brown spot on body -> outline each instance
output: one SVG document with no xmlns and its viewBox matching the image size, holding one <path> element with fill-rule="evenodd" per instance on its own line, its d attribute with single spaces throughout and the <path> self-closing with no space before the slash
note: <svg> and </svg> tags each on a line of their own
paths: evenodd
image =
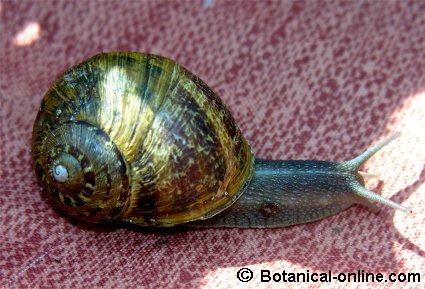
<svg viewBox="0 0 425 289">
<path fill-rule="evenodd" d="M 278 204 L 271 202 L 266 202 L 260 207 L 260 211 L 265 217 L 269 217 L 278 213 L 279 212 L 279 208 Z"/>
</svg>

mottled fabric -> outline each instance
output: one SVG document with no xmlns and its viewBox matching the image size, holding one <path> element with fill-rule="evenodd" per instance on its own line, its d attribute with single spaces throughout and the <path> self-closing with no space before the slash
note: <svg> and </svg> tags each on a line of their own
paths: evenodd
<svg viewBox="0 0 425 289">
<path fill-rule="evenodd" d="M 397 273 L 419 272 L 425 282 L 424 196 L 425 184 L 425 1 L 262 1 L 26 1 L 0 1 L 0 288 L 252 288 L 315 287 L 338 288 L 342 286 L 363 287 L 387 287 L 392 283 L 340 283 L 334 280 L 330 283 L 260 283 L 260 269 L 275 272 L 352 272 Z M 128 50 L 160 54 L 174 59 L 199 76 L 223 98 L 258 157 L 274 159 L 317 159 L 337 161 L 350 159 L 397 130 L 404 134 L 366 163 L 363 170 L 379 174 L 379 179 L 366 181 L 367 187 L 414 210 L 410 216 L 381 206 L 378 214 L 364 207 L 356 206 L 322 221 L 280 229 L 150 229 L 116 225 L 94 226 L 72 221 L 55 211 L 40 190 L 32 170 L 30 149 L 32 126 L 43 95 L 56 77 L 69 67 L 99 52 Z M 244 267 L 251 269 L 255 277 L 249 282 L 243 283 L 237 279 L 237 271 Z M 396 284 L 419 288 L 419 283 Z"/>
</svg>

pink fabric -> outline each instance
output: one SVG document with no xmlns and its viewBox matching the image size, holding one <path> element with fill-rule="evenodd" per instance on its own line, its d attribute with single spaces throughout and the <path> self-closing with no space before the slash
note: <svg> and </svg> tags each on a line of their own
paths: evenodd
<svg viewBox="0 0 425 289">
<path fill-rule="evenodd" d="M 302 272 L 347 272 L 362 270 L 369 272 L 420 272 L 424 283 L 424 241 L 425 119 L 425 4 L 421 1 L 135 1 L 46 1 L 34 2 L 17 0 L 0 2 L 0 234 L 0 288 L 262 288 L 291 286 L 338 288 L 343 285 L 367 286 L 361 283 L 344 284 L 333 281 L 329 284 L 318 283 L 282 284 L 260 283 L 259 270 Z M 122 226 L 97 227 L 73 222 L 54 211 L 41 192 L 32 171 L 30 149 L 32 126 L 43 95 L 55 78 L 67 68 L 99 51 L 131 50 L 157 53 L 174 59 L 198 75 L 222 96 L 258 157 L 266 158 L 344 160 L 352 158 L 394 131 L 402 131 L 403 135 L 366 164 L 364 170 L 380 173 L 380 180 L 367 181 L 367 187 L 414 209 L 415 213 L 409 216 L 384 207 L 378 215 L 363 207 L 353 207 L 333 217 L 310 224 L 272 230 L 210 229 L 206 230 L 162 229 L 155 230 Z M 255 271 L 254 280 L 241 284 L 235 273 L 243 266 Z M 391 283 L 366 284 L 382 287 Z"/>
</svg>

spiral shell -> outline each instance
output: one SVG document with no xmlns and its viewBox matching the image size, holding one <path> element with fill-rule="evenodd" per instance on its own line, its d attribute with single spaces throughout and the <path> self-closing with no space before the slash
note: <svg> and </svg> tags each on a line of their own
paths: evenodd
<svg viewBox="0 0 425 289">
<path fill-rule="evenodd" d="M 129 52 L 99 54 L 71 68 L 55 82 L 45 95 L 34 125 L 32 149 L 36 175 L 56 205 L 74 218 L 95 223 L 116 220 L 123 220 L 141 225 L 167 226 L 211 217 L 231 205 L 243 192 L 253 175 L 253 157 L 250 146 L 242 136 L 231 115 L 218 96 L 200 79 L 170 59 L 154 55 Z"/>
</svg>

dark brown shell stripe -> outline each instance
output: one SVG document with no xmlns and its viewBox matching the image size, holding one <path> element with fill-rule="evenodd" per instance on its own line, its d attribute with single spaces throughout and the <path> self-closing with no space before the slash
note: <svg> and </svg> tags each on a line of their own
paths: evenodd
<svg viewBox="0 0 425 289">
<path fill-rule="evenodd" d="M 237 128 L 232 117 L 221 101 L 202 81 L 182 67 L 176 65 L 173 70 L 175 75 L 166 94 L 166 98 L 157 112 L 150 131 L 133 167 L 133 184 L 132 205 L 127 215 L 127 220 L 140 224 L 157 225 L 169 225 L 198 219 L 218 213 L 233 203 L 237 195 L 242 192 L 240 183 L 251 177 L 246 170 L 247 162 L 242 162 L 244 166 L 239 181 L 230 174 L 235 166 L 241 162 L 235 159 L 236 154 L 233 150 L 235 140 L 240 140 L 240 132 Z M 161 158 L 156 153 L 168 151 L 167 158 Z M 231 191 L 227 187 L 231 182 L 238 188 Z M 248 148 L 249 155 L 243 155 L 243 160 L 251 158 L 251 152 Z M 245 140 L 238 141 L 248 146 Z M 159 66 L 163 63 L 155 62 Z M 157 70 L 163 69 L 156 66 Z M 228 123 L 223 122 L 224 118 Z"/>
<path fill-rule="evenodd" d="M 219 128 L 224 130 L 222 134 L 231 137 L 231 142 L 228 146 L 224 145 L 225 149 L 224 153 L 229 153 L 228 160 L 229 160 L 228 165 L 231 168 L 227 170 L 228 175 L 225 179 L 234 180 L 232 179 L 241 180 L 245 179 L 249 181 L 242 186 L 248 185 L 254 171 L 254 160 L 251 148 L 243 137 L 230 112 L 223 102 L 221 98 L 215 93 L 199 78 L 183 67 L 181 68 L 192 82 L 193 81 L 196 85 L 208 99 L 221 120 L 221 125 Z M 244 191 L 243 186 L 241 190 L 241 184 L 237 182 L 230 182 L 227 184 L 227 190 L 232 192 L 240 190 L 242 192 Z"/>
<path fill-rule="evenodd" d="M 159 56 L 134 53 L 109 53 L 98 55 L 70 69 L 52 87 L 46 95 L 35 124 L 33 149 L 35 156 L 35 165 L 38 175 L 42 175 L 40 153 L 47 148 L 45 140 L 49 133 L 68 122 L 84 122 L 98 128 L 109 139 L 103 145 L 93 137 L 89 142 L 82 141 L 88 148 L 71 150 L 69 154 L 82 155 L 91 160 L 89 166 L 96 166 L 94 191 L 89 204 L 82 204 L 81 200 L 87 201 L 87 192 L 77 201 L 66 202 L 74 205 L 62 209 L 80 219 L 80 213 L 75 212 L 75 203 L 79 209 L 89 207 L 93 211 L 95 204 L 100 206 L 90 221 L 97 222 L 112 219 L 105 215 L 110 213 L 112 206 L 106 198 L 110 194 L 115 195 L 110 199 L 119 199 L 113 215 L 134 223 L 145 225 L 170 225 L 208 217 L 221 211 L 233 203 L 243 191 L 242 187 L 249 183 L 252 176 L 253 164 L 252 153 L 248 144 L 243 138 L 230 113 L 216 94 L 198 78 L 171 60 Z M 109 167 L 118 158 L 123 160 L 121 169 Z M 85 183 L 92 184 L 93 177 L 86 177 Z M 121 191 L 126 187 L 132 191 L 128 194 Z M 111 153 L 99 153 L 100 149 L 105 149 Z M 87 155 L 97 154 L 93 161 Z M 99 184 L 98 174 L 104 176 Z M 116 172 L 119 177 L 119 181 L 113 177 Z M 84 132 L 80 137 L 89 138 Z M 87 169 L 87 162 L 80 166 Z M 96 146 L 88 146 L 95 141 Z M 120 213 L 117 207 L 124 208 Z M 102 196 L 100 190 L 106 190 Z M 53 162 L 53 157 L 47 162 Z M 56 193 L 56 199 L 61 197 Z"/>
<path fill-rule="evenodd" d="M 167 99 L 158 111 L 151 131 L 154 141 L 141 146 L 144 148 L 143 155 L 153 155 L 145 165 L 156 175 L 154 186 L 142 179 L 140 183 L 141 187 L 134 196 L 139 197 L 152 196 L 156 205 L 153 212 L 138 212 L 138 208 L 129 214 L 137 215 L 149 213 L 153 219 L 163 215 L 185 214 L 183 217 L 190 217 L 187 212 L 196 213 L 198 207 L 205 207 L 205 211 L 210 209 L 208 202 L 216 192 L 220 189 L 218 180 L 224 180 L 226 171 L 226 166 L 222 152 L 222 148 L 205 114 L 188 92 L 178 85 L 167 94 Z M 167 158 L 161 158 L 155 153 L 167 150 Z"/>
</svg>

